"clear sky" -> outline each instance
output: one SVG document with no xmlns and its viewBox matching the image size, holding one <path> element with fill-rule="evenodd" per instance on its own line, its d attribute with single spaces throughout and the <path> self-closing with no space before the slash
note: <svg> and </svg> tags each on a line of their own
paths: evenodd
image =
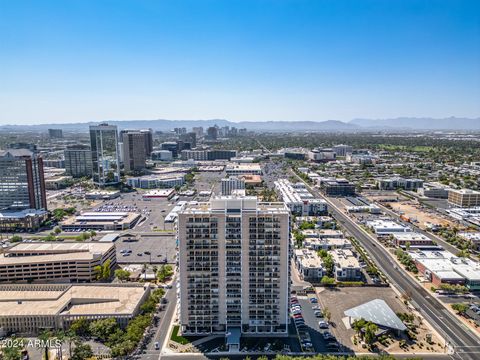
<svg viewBox="0 0 480 360">
<path fill-rule="evenodd" d="M 446 117 L 451 116 L 480 117 L 480 1 L 444 0 L 256 0 L 57 0 L 0 0 L 0 124 L 91 121 L 115 119 L 198 119 L 223 118 L 235 121 L 270 120 L 316 120 L 413 116 Z"/>
</svg>

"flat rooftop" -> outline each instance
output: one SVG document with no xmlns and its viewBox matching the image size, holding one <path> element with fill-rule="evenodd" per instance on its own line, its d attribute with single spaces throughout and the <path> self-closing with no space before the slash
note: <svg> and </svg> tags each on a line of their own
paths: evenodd
<svg viewBox="0 0 480 360">
<path fill-rule="evenodd" d="M 143 286 L 133 286 L 77 285 L 69 285 L 63 290 L 49 290 L 47 284 L 44 291 L 40 286 L 32 286 L 30 291 L 29 287 L 24 285 L 17 290 L 10 290 L 13 286 L 0 286 L 0 315 L 5 316 L 65 315 L 128 315 L 133 313 L 146 291 Z"/>
<path fill-rule="evenodd" d="M 41 242 L 39 243 L 20 243 L 8 249 L 6 249 L 4 253 L 0 254 L 0 265 L 18 265 L 27 264 L 46 263 L 64 261 L 88 261 L 93 260 L 96 256 L 101 255 L 109 251 L 114 245 L 113 243 L 99 242 L 90 242 L 86 243 L 74 242 L 51 243 Z"/>
</svg>

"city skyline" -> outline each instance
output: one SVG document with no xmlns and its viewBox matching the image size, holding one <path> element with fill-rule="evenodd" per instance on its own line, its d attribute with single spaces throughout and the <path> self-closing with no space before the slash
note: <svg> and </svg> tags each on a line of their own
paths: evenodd
<svg viewBox="0 0 480 360">
<path fill-rule="evenodd" d="M 346 120 L 357 118 L 431 117 L 436 118 L 453 116 L 475 118 L 480 116 L 480 49 L 479 4 L 472 1 L 446 1 L 433 4 L 416 1 L 338 1 L 243 1 L 175 2 L 133 1 L 68 2 L 48 1 L 27 6 L 16 2 L 3 2 L 0 6 L 2 56 L 0 60 L 0 124 L 27 124 L 102 121 L 112 119 L 200 119 L 223 118 L 233 121 Z"/>
</svg>

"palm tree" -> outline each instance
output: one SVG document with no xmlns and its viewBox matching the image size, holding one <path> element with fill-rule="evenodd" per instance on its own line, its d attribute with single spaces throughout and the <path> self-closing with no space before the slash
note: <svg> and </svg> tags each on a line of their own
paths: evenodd
<svg viewBox="0 0 480 360">
<path fill-rule="evenodd" d="M 52 336 L 52 334 L 50 330 L 44 330 L 39 334 L 39 338 L 41 341 L 41 345 L 44 349 L 44 356 L 45 360 L 49 360 L 49 342 Z"/>
</svg>

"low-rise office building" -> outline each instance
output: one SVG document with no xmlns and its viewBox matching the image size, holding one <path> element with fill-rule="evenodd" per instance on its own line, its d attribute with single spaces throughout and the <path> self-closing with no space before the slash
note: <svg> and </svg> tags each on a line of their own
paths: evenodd
<svg viewBox="0 0 480 360">
<path fill-rule="evenodd" d="M 185 173 L 176 173 L 178 174 L 154 175 L 150 175 L 139 177 L 133 177 L 127 179 L 127 184 L 135 188 L 147 189 L 162 188 L 174 188 L 178 186 L 182 186 L 185 182 Z"/>
<path fill-rule="evenodd" d="M 231 176 L 246 175 L 262 175 L 262 172 L 260 164 L 256 163 L 252 163 L 254 164 L 228 164 L 226 167 L 226 171 L 227 175 Z"/>
<path fill-rule="evenodd" d="M 88 321 L 92 321 L 104 318 L 114 318 L 120 326 L 125 327 L 132 318 L 139 314 L 141 305 L 147 300 L 150 293 L 149 285 L 103 284 L 94 285 L 82 284 L 12 284 L 10 285 L 0 285 L 0 327 L 4 332 L 25 335 L 36 335 L 43 330 L 68 330 L 73 321 L 83 318 Z"/>
<path fill-rule="evenodd" d="M 437 183 L 424 183 L 422 188 L 417 189 L 418 194 L 425 197 L 430 198 L 447 199 L 449 190 L 447 186 Z"/>
<path fill-rule="evenodd" d="M 355 185 L 350 183 L 347 179 L 337 179 L 323 178 L 318 180 L 319 182 L 320 188 L 323 193 L 328 196 L 355 196 Z"/>
<path fill-rule="evenodd" d="M 403 248 L 403 249 L 407 248 L 414 249 L 430 249 L 438 247 L 434 241 L 425 235 L 420 233 L 414 232 L 401 232 L 392 234 L 393 238 L 393 244 L 397 247 Z"/>
<path fill-rule="evenodd" d="M 112 230 L 116 231 L 130 229 L 134 227 L 141 217 L 141 215 L 137 213 L 127 212 L 84 212 L 79 215 L 71 217 L 64 221 L 61 225 L 62 230 L 66 231 L 89 230 L 101 231 Z"/>
<path fill-rule="evenodd" d="M 414 191 L 420 188 L 422 188 L 423 184 L 423 180 L 419 179 L 411 179 L 399 177 L 392 178 L 378 179 L 376 181 L 377 185 L 380 190 L 394 190 L 401 189 L 409 191 Z"/>
<path fill-rule="evenodd" d="M 477 191 L 469 189 L 449 189 L 448 196 L 448 202 L 454 205 L 467 208 L 472 207 L 480 206 L 480 191 Z"/>
<path fill-rule="evenodd" d="M 47 220 L 48 216 L 48 212 L 44 210 L 27 209 L 25 210 L 7 210 L 0 212 L 0 232 L 15 232 L 21 230 L 29 231 L 33 231 L 38 230 L 43 222 Z"/>
<path fill-rule="evenodd" d="M 10 248 L 4 250 L 0 257 L 0 282 L 29 282 L 33 281 L 62 282 L 87 282 L 94 281 L 97 276 L 95 270 L 95 266 L 104 264 L 109 259 L 111 269 L 116 263 L 116 253 L 114 243 L 96 242 L 64 242 L 58 243 L 40 242 L 38 243 L 19 243 Z"/>
<path fill-rule="evenodd" d="M 391 235 L 397 233 L 411 232 L 410 228 L 404 225 L 391 220 L 384 220 L 380 219 L 378 220 L 368 221 L 367 226 L 371 228 L 375 233 L 377 235 Z"/>
<path fill-rule="evenodd" d="M 158 189 L 149 191 L 142 196 L 144 200 L 145 199 L 159 198 L 170 199 L 175 195 L 175 190 L 171 188 L 169 189 Z"/>
<path fill-rule="evenodd" d="M 96 200 L 107 200 L 114 199 L 120 196 L 120 191 L 118 190 L 110 190 L 112 191 L 106 190 L 95 190 L 85 194 L 85 199 Z"/>
</svg>

